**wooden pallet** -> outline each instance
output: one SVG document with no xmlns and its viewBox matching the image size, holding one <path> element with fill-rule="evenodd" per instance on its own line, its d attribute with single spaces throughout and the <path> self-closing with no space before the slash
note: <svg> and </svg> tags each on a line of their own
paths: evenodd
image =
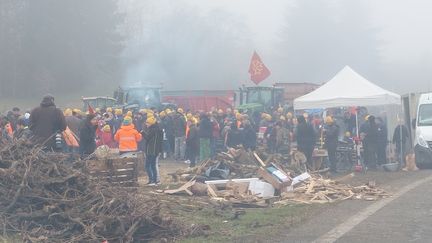
<svg viewBox="0 0 432 243">
<path fill-rule="evenodd" d="M 88 173 L 96 179 L 101 180 L 105 180 L 111 183 L 116 184 L 124 185 L 126 186 L 137 185 L 138 179 L 138 165 L 143 162 L 143 157 L 142 153 L 137 153 L 137 156 L 133 158 L 110 158 L 98 160 L 90 160 L 86 161 L 86 169 Z"/>
</svg>

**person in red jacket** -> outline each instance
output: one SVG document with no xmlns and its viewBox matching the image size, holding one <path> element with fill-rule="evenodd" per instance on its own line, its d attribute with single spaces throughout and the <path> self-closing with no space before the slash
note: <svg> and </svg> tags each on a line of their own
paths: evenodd
<svg viewBox="0 0 432 243">
<path fill-rule="evenodd" d="M 119 148 L 120 154 L 130 152 L 134 152 L 138 150 L 138 142 L 140 142 L 142 138 L 142 134 L 137 131 L 132 123 L 132 118 L 128 116 L 126 116 L 123 120 L 122 125 L 120 128 L 116 133 L 114 137 L 115 141 L 119 143 Z"/>
<path fill-rule="evenodd" d="M 112 136 L 111 129 L 112 128 L 108 125 L 104 125 L 100 133 L 98 134 L 99 138 L 97 145 L 98 146 L 105 145 L 109 147 L 110 148 L 116 148 L 117 146 Z"/>
</svg>

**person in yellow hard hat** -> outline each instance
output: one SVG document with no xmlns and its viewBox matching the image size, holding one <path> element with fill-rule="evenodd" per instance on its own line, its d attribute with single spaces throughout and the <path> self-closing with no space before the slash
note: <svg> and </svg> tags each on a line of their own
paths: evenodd
<svg viewBox="0 0 432 243">
<path fill-rule="evenodd" d="M 112 123 L 112 133 L 115 134 L 120 128 L 122 124 L 123 120 L 123 113 L 122 109 L 115 109 L 115 111 Z"/>
<path fill-rule="evenodd" d="M 82 121 L 76 111 L 76 108 L 75 110 L 67 109 L 65 112 L 65 119 L 67 127 L 70 129 L 75 136 L 75 137 L 79 137 L 79 133 L 80 127 Z"/>
<path fill-rule="evenodd" d="M 174 159 L 178 160 L 182 160 L 184 161 L 185 156 L 185 152 L 186 146 L 185 148 L 186 130 L 186 119 L 183 113 L 184 112 L 182 108 L 178 108 L 176 113 L 174 114 L 173 115 L 173 123 L 174 143 L 175 141 L 174 150 Z"/>
<path fill-rule="evenodd" d="M 292 119 L 293 118 L 293 114 L 290 112 L 289 111 L 286 115 L 287 120 L 288 119 Z"/>
<path fill-rule="evenodd" d="M 195 167 L 197 157 L 199 154 L 199 143 L 200 143 L 197 125 L 197 121 L 198 120 L 193 117 L 192 117 L 189 124 L 188 130 L 186 134 L 186 163 L 190 163 L 190 167 Z"/>
<path fill-rule="evenodd" d="M 324 138 L 324 145 L 328 152 L 328 155 L 330 163 L 330 168 L 331 172 L 336 173 L 337 171 L 336 165 L 337 165 L 336 155 L 336 151 L 338 143 L 339 130 L 339 126 L 335 124 L 333 119 L 330 115 L 325 118 L 325 124 L 323 132 Z"/>
<path fill-rule="evenodd" d="M 146 153 L 146 161 L 145 166 L 148 176 L 149 180 L 148 185 L 155 185 L 159 183 L 158 178 L 158 174 L 157 164 L 158 156 L 162 153 L 163 139 L 163 132 L 154 116 L 153 116 L 147 118 L 146 123 L 147 128 L 143 132 L 143 136 L 146 142 L 145 155 Z"/>
<path fill-rule="evenodd" d="M 72 116 L 72 109 L 68 108 L 64 110 L 64 114 L 65 118 L 67 116 Z"/>
</svg>

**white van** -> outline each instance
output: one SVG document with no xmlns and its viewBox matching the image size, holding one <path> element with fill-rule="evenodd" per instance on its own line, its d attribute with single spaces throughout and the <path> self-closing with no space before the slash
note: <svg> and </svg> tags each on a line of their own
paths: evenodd
<svg viewBox="0 0 432 243">
<path fill-rule="evenodd" d="M 426 94 L 421 94 L 418 103 L 416 122 L 416 126 L 415 145 L 414 149 L 415 151 L 416 163 L 420 166 L 428 164 L 432 164 L 432 93 L 424 93 Z"/>
</svg>

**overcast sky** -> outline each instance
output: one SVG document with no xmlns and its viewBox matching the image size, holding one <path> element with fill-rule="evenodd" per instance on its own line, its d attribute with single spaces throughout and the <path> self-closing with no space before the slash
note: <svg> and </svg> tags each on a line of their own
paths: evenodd
<svg viewBox="0 0 432 243">
<path fill-rule="evenodd" d="M 356 4 L 361 3 L 364 8 L 367 28 L 374 29 L 379 46 L 380 64 L 374 71 L 365 68 L 360 73 L 370 80 L 386 88 L 402 94 L 415 91 L 426 91 L 431 89 L 432 79 L 432 32 L 430 28 L 432 21 L 432 1 L 424 0 L 358 0 Z M 320 83 L 325 81 L 340 70 L 327 70 L 326 75 L 309 76 L 305 75 L 303 80 L 297 76 L 292 81 L 289 73 L 285 73 L 280 66 L 280 54 L 277 45 L 283 38 L 283 32 L 290 14 L 295 13 L 300 0 L 216 0 L 212 1 L 194 0 L 184 0 L 188 7 L 196 10 L 204 17 L 211 16 L 216 11 L 223 11 L 233 16 L 233 18 L 244 23 L 248 30 L 247 38 L 251 40 L 247 44 L 252 55 L 253 50 L 257 50 L 263 60 L 272 72 L 272 76 L 266 84 L 274 81 L 281 82 L 309 82 Z M 177 8 L 165 0 L 152 1 L 152 14 L 156 16 L 166 14 L 169 8 Z M 326 3 L 333 8 L 337 9 L 340 2 L 349 0 L 327 0 Z M 244 78 L 247 79 L 248 60 L 242 63 L 244 70 Z M 309 71 L 306 66 L 303 72 L 315 72 L 312 65 Z M 130 0 L 136 4 L 138 1 Z"/>
</svg>

